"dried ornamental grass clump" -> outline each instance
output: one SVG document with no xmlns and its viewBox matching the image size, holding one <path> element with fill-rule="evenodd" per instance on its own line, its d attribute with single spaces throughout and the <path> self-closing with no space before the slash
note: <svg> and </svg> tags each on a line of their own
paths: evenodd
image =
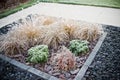
<svg viewBox="0 0 120 80">
<path fill-rule="evenodd" d="M 41 40 L 41 28 L 37 26 L 36 26 L 30 22 L 30 23 L 25 22 L 24 24 L 17 26 L 12 27 L 12 29 L 6 34 L 1 35 L 2 39 L 3 38 L 0 42 L 1 50 L 5 52 L 7 54 L 11 54 L 9 55 L 13 54 L 26 53 L 23 51 L 25 51 L 31 47 L 36 45 L 39 44 L 40 44 Z"/>
<path fill-rule="evenodd" d="M 22 54 L 26 52 L 27 50 L 28 45 L 26 44 L 26 40 L 23 39 L 21 40 L 18 38 L 13 37 L 9 35 L 5 35 L 3 36 L 2 34 L 2 37 L 4 37 L 2 41 L 0 43 L 0 47 L 1 45 L 0 50 L 5 52 L 5 54 L 9 55 Z"/>
<path fill-rule="evenodd" d="M 32 16 L 25 19 L 23 19 L 23 23 L 18 26 L 13 27 L 7 34 L 4 34 L 0 37 L 2 37 L 2 41 L 1 39 L 0 42 L 1 50 L 8 54 L 13 54 L 13 53 L 17 54 L 21 53 L 25 53 L 25 51 L 31 47 L 36 46 L 34 45 L 44 44 L 53 49 L 57 49 L 59 46 L 63 45 L 67 46 L 65 45 L 71 40 L 77 39 L 82 40 L 93 41 L 99 38 L 99 37 L 102 33 L 102 26 L 97 24 L 92 24 L 84 22 L 77 21 L 71 20 L 67 20 L 60 18 L 56 18 L 47 16 L 39 15 L 34 15 L 36 16 Z M 12 49 L 12 50 L 9 49 L 13 48 Z"/>
<path fill-rule="evenodd" d="M 75 31 L 80 29 L 79 22 L 78 21 L 70 20 L 63 20 L 61 24 L 61 26 L 66 32 L 67 33 L 68 33 L 70 39 L 72 40 L 74 37 L 74 35 L 73 35 Z"/>
<path fill-rule="evenodd" d="M 75 60 L 75 56 L 65 47 L 63 47 L 62 51 L 56 54 L 58 55 L 54 56 L 54 60 L 53 58 L 54 61 L 53 62 L 57 65 L 58 69 L 65 70 L 65 71 L 75 68 L 75 64 L 76 64 Z"/>
<path fill-rule="evenodd" d="M 42 15 L 37 15 L 36 22 L 38 25 L 47 26 L 51 24 L 52 24 L 57 21 L 57 18 L 48 16 Z"/>
<path fill-rule="evenodd" d="M 70 51 L 76 55 L 77 56 L 81 54 L 86 53 L 89 51 L 88 42 L 88 41 L 75 40 L 71 40 L 73 41 L 70 41 L 70 46 L 69 47 Z"/>
<path fill-rule="evenodd" d="M 47 61 L 48 59 L 48 53 L 49 55 L 48 46 L 46 45 L 38 45 L 34 47 L 32 47 L 28 50 L 28 54 L 30 56 L 26 59 L 30 62 L 35 63 L 42 63 Z"/>
<path fill-rule="evenodd" d="M 81 28 L 76 30 L 73 35 L 74 35 L 74 39 L 78 39 L 83 40 L 93 41 L 99 38 L 99 37 L 103 32 L 102 26 L 97 24 L 83 23 L 81 23 L 80 27 L 81 25 Z"/>
<path fill-rule="evenodd" d="M 49 46 L 50 47 L 54 49 L 57 49 L 59 45 L 61 45 L 69 41 L 68 33 L 67 35 L 64 30 L 60 27 L 58 26 L 49 26 L 44 28 L 47 28 L 43 31 L 45 31 L 42 37 L 43 42 L 42 43 Z"/>
<path fill-rule="evenodd" d="M 103 32 L 103 30 L 102 25 L 89 23 L 81 21 L 68 20 L 62 19 L 59 21 L 58 21 L 57 25 L 58 23 L 60 27 L 61 26 L 69 36 L 70 40 L 77 39 L 84 40 L 93 41 L 99 38 L 99 37 Z"/>
<path fill-rule="evenodd" d="M 41 26 L 37 26 L 34 24 L 30 22 L 28 24 L 27 22 L 23 25 L 22 25 L 15 30 L 19 33 L 20 33 L 20 36 L 26 36 L 26 38 L 27 42 L 30 47 L 37 45 L 41 43 L 41 35 L 42 33 Z"/>
</svg>

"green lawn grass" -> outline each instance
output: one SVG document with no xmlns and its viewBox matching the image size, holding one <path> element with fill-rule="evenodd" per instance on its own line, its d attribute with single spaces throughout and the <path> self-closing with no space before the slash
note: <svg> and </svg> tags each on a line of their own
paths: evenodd
<svg viewBox="0 0 120 80">
<path fill-rule="evenodd" d="M 78 4 L 83 5 L 88 5 L 95 6 L 108 7 L 116 8 L 120 8 L 120 0 L 43 0 L 41 1 L 50 2 L 62 3 L 69 4 L 77 4 L 80 5 Z"/>
<path fill-rule="evenodd" d="M 59 3 L 70 4 L 85 5 L 99 6 L 104 7 L 108 7 L 119 8 L 120 10 L 120 0 L 30 0 L 29 2 L 19 5 L 15 8 L 10 9 L 6 9 L 5 11 L 0 13 L 0 18 L 6 17 L 7 16 L 11 14 L 21 10 L 25 8 L 29 7 L 35 4 L 39 1 L 40 2 L 48 2 Z"/>
</svg>

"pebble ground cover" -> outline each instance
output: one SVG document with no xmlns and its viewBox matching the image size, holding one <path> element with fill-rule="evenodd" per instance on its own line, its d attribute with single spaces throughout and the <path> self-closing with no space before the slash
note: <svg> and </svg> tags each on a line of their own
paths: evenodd
<svg viewBox="0 0 120 80">
<path fill-rule="evenodd" d="M 45 80 L 31 73 L 25 71 L 19 68 L 14 66 L 7 62 L 1 59 L 0 60 L 0 79 L 3 80 Z"/>
</svg>

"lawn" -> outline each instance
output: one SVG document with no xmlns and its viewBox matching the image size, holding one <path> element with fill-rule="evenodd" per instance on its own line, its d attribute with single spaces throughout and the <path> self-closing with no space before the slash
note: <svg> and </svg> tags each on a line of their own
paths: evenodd
<svg viewBox="0 0 120 80">
<path fill-rule="evenodd" d="M 41 1 L 52 2 L 62 3 L 69 4 L 77 4 L 80 5 L 78 4 L 83 5 L 89 5 L 96 6 L 107 7 L 120 8 L 120 0 L 43 0 Z"/>
</svg>

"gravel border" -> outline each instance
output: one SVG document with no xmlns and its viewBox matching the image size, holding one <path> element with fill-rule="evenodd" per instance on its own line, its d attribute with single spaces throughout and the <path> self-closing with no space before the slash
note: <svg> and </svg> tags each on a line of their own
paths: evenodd
<svg viewBox="0 0 120 80">
<path fill-rule="evenodd" d="M 40 77 L 36 75 L 22 69 L 16 66 L 15 66 L 8 62 L 0 58 L 0 80 L 45 80 Z"/>
<path fill-rule="evenodd" d="M 18 67 L 22 69 L 32 73 L 36 75 L 41 77 L 42 78 L 46 80 L 59 80 L 59 79 L 46 73 L 36 69 L 32 67 L 26 65 L 13 59 L 7 57 L 7 56 L 0 54 L 0 58 Z M 93 61 L 96 54 L 99 49 L 107 34 L 108 33 L 103 33 L 103 34 L 98 41 L 95 47 L 90 54 L 88 58 L 80 70 L 76 76 L 74 80 L 81 80 L 85 73 L 88 68 L 88 67 L 92 62 Z"/>
</svg>

